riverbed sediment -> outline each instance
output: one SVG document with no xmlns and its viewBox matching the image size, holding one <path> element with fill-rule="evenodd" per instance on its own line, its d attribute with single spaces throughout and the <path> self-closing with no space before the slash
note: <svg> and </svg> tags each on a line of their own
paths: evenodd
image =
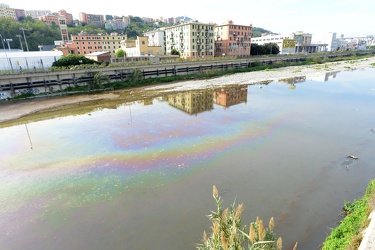
<svg viewBox="0 0 375 250">
<path fill-rule="evenodd" d="M 282 68 L 242 73 L 233 74 L 211 79 L 204 80 L 186 81 L 182 81 L 174 83 L 155 85 L 157 86 L 138 87 L 136 92 L 143 91 L 150 91 L 163 93 L 173 91 L 183 91 L 210 88 L 236 84 L 262 84 L 276 81 L 280 81 L 303 77 L 306 80 L 312 80 L 320 78 L 324 79 L 325 76 L 336 72 L 354 70 L 362 70 L 369 67 L 375 63 L 375 57 L 356 60 L 333 62 L 323 64 L 296 66 L 291 66 Z M 96 100 L 114 99 L 119 97 L 121 93 L 128 90 L 121 90 L 102 93 L 68 96 L 36 98 L 25 100 L 0 101 L 0 122 L 10 121 L 40 111 L 55 108 L 61 106 Z"/>
</svg>

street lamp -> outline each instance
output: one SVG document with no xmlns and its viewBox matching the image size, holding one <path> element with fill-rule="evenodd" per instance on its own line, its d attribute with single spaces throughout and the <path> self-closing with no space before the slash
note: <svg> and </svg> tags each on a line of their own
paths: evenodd
<svg viewBox="0 0 375 250">
<path fill-rule="evenodd" d="M 23 45 L 21 39 L 22 36 L 18 34 L 19 35 L 15 35 L 19 38 L 21 48 L 23 52 Z"/>
<path fill-rule="evenodd" d="M 24 28 L 22 26 L 20 29 L 23 33 L 24 38 L 27 50 L 28 52 L 29 50 L 26 38 L 25 33 L 25 29 L 26 31 L 28 30 Z"/>
<path fill-rule="evenodd" d="M 13 39 L 4 39 L 4 41 L 6 41 L 8 45 L 8 50 L 10 50 L 10 42 L 13 42 Z"/>
<path fill-rule="evenodd" d="M 4 40 L 1 34 L 0 35 L 0 36 L 2 43 L 4 51 L 6 58 L 7 61 L 10 66 L 10 67 L 13 73 L 13 68 L 11 63 L 7 55 L 7 53 L 5 47 Z"/>
</svg>

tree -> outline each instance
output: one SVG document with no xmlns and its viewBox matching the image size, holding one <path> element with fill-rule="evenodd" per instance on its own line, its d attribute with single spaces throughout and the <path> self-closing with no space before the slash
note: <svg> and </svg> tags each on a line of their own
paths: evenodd
<svg viewBox="0 0 375 250">
<path fill-rule="evenodd" d="M 126 52 L 122 49 L 118 49 L 117 51 L 116 49 L 115 56 L 117 58 L 124 58 L 126 56 Z"/>
<path fill-rule="evenodd" d="M 77 65 L 90 64 L 99 64 L 97 61 L 87 58 L 82 55 L 68 54 L 70 55 L 65 55 L 60 58 L 60 59 L 56 61 L 51 65 L 54 67 L 64 67 Z"/>
<path fill-rule="evenodd" d="M 280 52 L 279 49 L 278 45 L 275 43 L 269 43 L 262 45 L 256 44 L 252 44 L 251 47 L 251 55 L 262 55 L 277 54 Z"/>
<path fill-rule="evenodd" d="M 174 48 L 171 50 L 171 55 L 176 55 L 180 56 L 180 52 L 178 51 Z"/>
<path fill-rule="evenodd" d="M 265 50 L 266 53 L 264 54 L 275 54 L 275 55 L 279 53 L 280 52 L 279 49 L 278 45 L 275 43 L 266 43 L 268 44 L 264 44 Z"/>
</svg>

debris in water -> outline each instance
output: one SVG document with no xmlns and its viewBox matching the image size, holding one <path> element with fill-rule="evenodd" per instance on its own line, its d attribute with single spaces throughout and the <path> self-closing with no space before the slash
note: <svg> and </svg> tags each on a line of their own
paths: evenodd
<svg viewBox="0 0 375 250">
<path fill-rule="evenodd" d="M 357 160 L 359 158 L 357 157 L 352 155 L 348 155 L 347 158 L 353 159 Z"/>
</svg>

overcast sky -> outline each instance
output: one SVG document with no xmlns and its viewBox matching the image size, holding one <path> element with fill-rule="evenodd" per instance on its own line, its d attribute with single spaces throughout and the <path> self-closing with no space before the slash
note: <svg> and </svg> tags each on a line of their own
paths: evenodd
<svg viewBox="0 0 375 250">
<path fill-rule="evenodd" d="M 324 32 L 335 32 L 339 34 L 344 34 L 344 37 L 375 35 L 374 19 L 375 13 L 375 0 L 356 0 L 285 0 L 281 1 L 271 0 L 260 0 L 256 1 L 246 0 L 231 1 L 227 0 L 204 1 L 200 0 L 179 1 L 165 0 L 161 1 L 151 0 L 138 1 L 141 5 L 137 5 L 137 1 L 112 1 L 66 0 L 61 1 L 43 0 L 0 0 L 0 3 L 8 4 L 12 8 L 19 8 L 27 10 L 50 10 L 54 12 L 64 9 L 78 19 L 78 12 L 85 12 L 91 14 L 106 14 L 124 16 L 130 15 L 134 16 L 155 18 L 164 17 L 162 18 L 185 16 L 204 22 L 212 22 L 221 24 L 228 20 L 232 20 L 236 24 L 248 25 L 252 23 L 253 27 L 260 27 L 276 33 L 287 34 L 296 31 L 302 31 L 307 33 Z"/>
</svg>

